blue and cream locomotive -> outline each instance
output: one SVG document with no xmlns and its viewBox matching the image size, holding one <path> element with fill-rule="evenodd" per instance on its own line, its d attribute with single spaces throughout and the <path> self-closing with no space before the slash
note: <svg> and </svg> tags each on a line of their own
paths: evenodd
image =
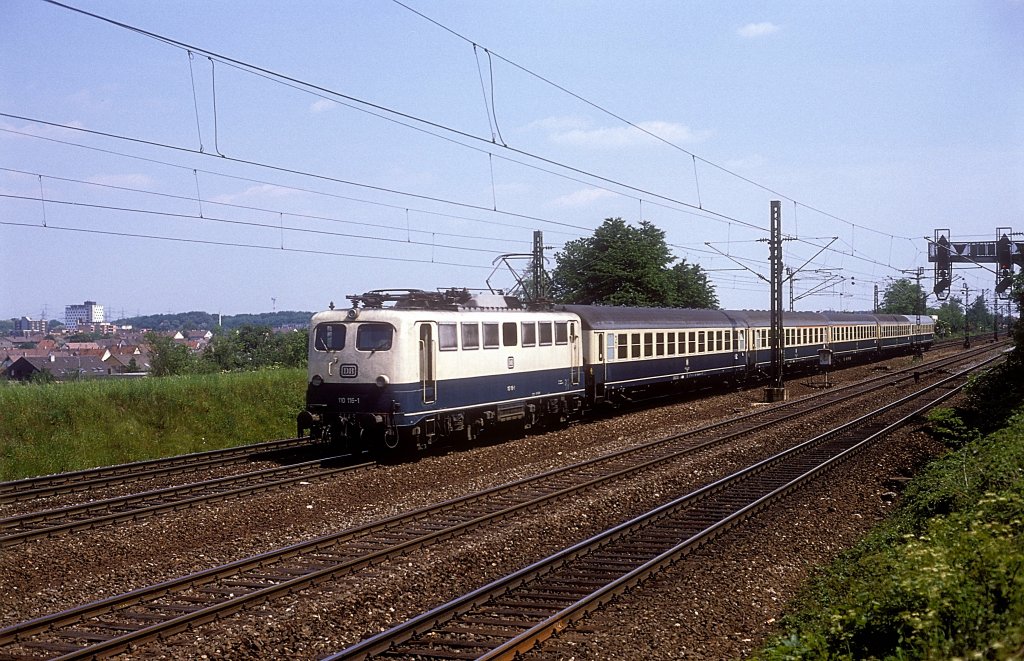
<svg viewBox="0 0 1024 661">
<path fill-rule="evenodd" d="M 589 409 L 689 389 L 745 382 L 763 376 L 771 362 L 768 312 L 558 305 L 541 310 L 527 309 L 515 298 L 492 294 L 474 295 L 467 291 L 378 290 L 351 297 L 351 309 L 319 312 L 311 320 L 306 408 L 298 417 L 299 433 L 385 454 L 426 447 L 439 440 L 473 440 L 483 429 L 512 424 L 524 429 L 577 416 Z M 831 349 L 837 362 L 875 359 L 928 348 L 933 340 L 933 321 L 927 316 L 800 312 L 784 314 L 784 355 L 787 366 L 817 365 L 819 349 Z"/>
</svg>

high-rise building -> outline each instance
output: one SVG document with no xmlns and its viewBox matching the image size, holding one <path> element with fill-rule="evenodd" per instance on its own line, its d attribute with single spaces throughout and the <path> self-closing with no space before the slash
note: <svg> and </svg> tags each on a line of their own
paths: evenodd
<svg viewBox="0 0 1024 661">
<path fill-rule="evenodd" d="M 104 309 L 102 305 L 97 305 L 95 301 L 85 301 L 83 305 L 70 305 L 65 307 L 65 325 L 70 330 L 76 330 L 79 324 L 84 324 L 101 323 L 105 321 L 104 314 Z"/>
<path fill-rule="evenodd" d="M 26 316 L 24 316 L 15 321 L 15 331 L 24 334 L 41 333 L 46 334 L 48 330 L 48 321 L 44 320 L 35 320 Z"/>
</svg>

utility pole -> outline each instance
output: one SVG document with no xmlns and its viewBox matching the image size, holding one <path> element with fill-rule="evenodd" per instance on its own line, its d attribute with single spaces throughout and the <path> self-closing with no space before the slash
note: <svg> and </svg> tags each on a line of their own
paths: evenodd
<svg viewBox="0 0 1024 661">
<path fill-rule="evenodd" d="M 770 336 L 772 363 L 771 385 L 765 388 L 764 397 L 766 402 L 784 401 L 788 398 L 783 379 L 784 357 L 783 304 L 783 265 L 781 219 L 781 201 L 770 201 L 770 223 L 769 254 L 771 270 L 770 288 L 771 292 L 771 317 Z"/>
<path fill-rule="evenodd" d="M 964 312 L 965 316 L 964 323 L 964 339 L 963 346 L 966 350 L 970 348 L 969 326 L 968 313 L 968 308 L 969 294 L 970 290 L 965 281 L 962 289 L 964 296 Z"/>
<path fill-rule="evenodd" d="M 545 284 L 543 231 L 535 230 L 533 234 L 533 248 L 532 269 L 533 289 L 534 287 L 533 298 L 535 303 L 539 303 L 547 298 L 547 294 Z"/>
</svg>

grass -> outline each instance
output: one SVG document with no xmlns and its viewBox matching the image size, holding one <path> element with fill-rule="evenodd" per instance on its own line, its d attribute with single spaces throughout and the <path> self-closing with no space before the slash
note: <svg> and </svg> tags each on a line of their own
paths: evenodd
<svg viewBox="0 0 1024 661">
<path fill-rule="evenodd" d="M 910 484 L 898 513 L 814 580 L 782 623 L 784 632 L 754 658 L 763 660 L 822 659 L 1020 659 L 1024 654 L 1024 407 L 1019 404 L 1002 429 L 983 435 L 948 408 L 931 416 L 937 432 L 954 450 L 932 464 Z"/>
<path fill-rule="evenodd" d="M 101 380 L 54 384 L 0 386 L 0 481 L 232 446 L 295 436 L 295 417 L 304 403 L 305 369 L 278 369 L 251 372 L 124 380 Z"/>
</svg>

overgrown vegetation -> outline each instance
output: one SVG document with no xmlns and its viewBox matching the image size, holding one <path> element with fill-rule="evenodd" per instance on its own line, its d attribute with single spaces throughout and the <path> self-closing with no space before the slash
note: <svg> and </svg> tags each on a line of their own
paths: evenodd
<svg viewBox="0 0 1024 661">
<path fill-rule="evenodd" d="M 1003 366 L 969 384 L 967 405 L 961 409 L 940 409 L 930 415 L 932 433 L 951 450 L 912 481 L 895 516 L 813 581 L 781 625 L 785 632 L 755 657 L 761 659 L 1020 659 L 1024 653 L 1024 340 L 1024 326 L 1018 324 L 1015 349 Z"/>
<path fill-rule="evenodd" d="M 0 481 L 231 446 L 294 436 L 294 418 L 304 403 L 305 369 L 270 369 L 253 372 L 123 380 L 100 380 L 58 384 L 32 384 L 0 388 L 0 411 L 4 420 L 0 430 Z"/>
<path fill-rule="evenodd" d="M 208 346 L 200 353 L 193 353 L 187 345 L 177 343 L 169 337 L 149 333 L 146 338 L 151 348 L 151 371 L 154 376 L 213 373 L 220 371 L 237 371 L 284 367 L 288 368 L 305 366 L 307 358 L 308 336 L 305 330 L 276 333 L 266 326 L 244 325 L 238 328 L 229 330 L 218 328 Z"/>
</svg>

